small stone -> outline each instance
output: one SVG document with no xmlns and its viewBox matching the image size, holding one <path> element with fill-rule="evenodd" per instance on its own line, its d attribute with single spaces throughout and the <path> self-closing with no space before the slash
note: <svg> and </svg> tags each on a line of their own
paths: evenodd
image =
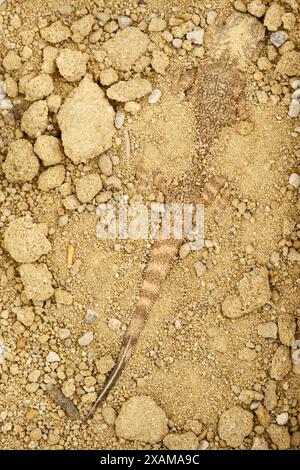
<svg viewBox="0 0 300 470">
<path fill-rule="evenodd" d="M 293 97 L 290 103 L 288 114 L 289 117 L 294 118 L 298 117 L 298 116 L 300 112 L 300 103 L 298 99 L 295 99 Z"/>
<path fill-rule="evenodd" d="M 118 74 L 113 68 L 109 68 L 100 72 L 100 84 L 103 86 L 110 86 L 118 81 Z"/>
<path fill-rule="evenodd" d="M 222 413 L 219 422 L 218 427 L 218 431 L 220 438 L 226 441 L 227 445 L 234 448 L 238 448 L 242 445 L 244 438 L 248 436 L 251 432 L 253 427 L 253 416 L 250 412 L 245 410 L 239 406 L 233 406 Z"/>
<path fill-rule="evenodd" d="M 50 351 L 47 356 L 46 358 L 47 362 L 53 363 L 54 362 L 59 362 L 61 360 L 59 355 L 55 352 L 54 351 Z"/>
<path fill-rule="evenodd" d="M 298 51 L 293 50 L 284 53 L 277 64 L 276 69 L 276 71 L 283 75 L 287 75 L 292 77 L 300 75 L 300 52 Z"/>
<path fill-rule="evenodd" d="M 206 22 L 209 26 L 210 25 L 214 24 L 216 19 L 218 15 L 217 11 L 211 10 L 207 12 L 206 17 Z"/>
<path fill-rule="evenodd" d="M 64 340 L 70 337 L 71 335 L 71 333 L 69 329 L 65 328 L 60 328 L 58 332 L 58 337 L 62 340 Z"/>
<path fill-rule="evenodd" d="M 263 405 L 259 405 L 257 409 L 255 411 L 257 417 L 260 425 L 266 428 L 270 425 L 271 419 L 270 413 L 269 412 Z"/>
<path fill-rule="evenodd" d="M 79 207 L 80 203 L 77 198 L 73 195 L 69 195 L 71 196 L 67 196 L 63 201 L 63 204 L 65 208 L 66 209 L 72 211 L 76 210 Z"/>
<path fill-rule="evenodd" d="M 119 26 L 122 29 L 126 28 L 132 25 L 132 23 L 133 23 L 131 18 L 127 16 L 119 16 L 117 19 Z"/>
<path fill-rule="evenodd" d="M 155 72 L 164 75 L 167 67 L 169 66 L 169 60 L 168 56 L 164 53 L 160 51 L 153 51 L 152 56 L 151 65 Z"/>
<path fill-rule="evenodd" d="M 74 379 L 71 378 L 65 382 L 64 383 L 62 387 L 62 391 L 64 395 L 68 398 L 69 398 L 74 395 L 76 388 L 74 383 Z"/>
<path fill-rule="evenodd" d="M 56 44 L 66 40 L 67 39 L 71 36 L 71 33 L 68 27 L 64 26 L 62 22 L 58 21 L 53 23 L 50 26 L 43 29 L 40 31 L 41 36 L 44 40 L 53 44 Z"/>
<path fill-rule="evenodd" d="M 35 315 L 32 307 L 23 307 L 25 308 L 20 308 L 17 313 L 17 320 L 21 323 L 27 327 L 29 327 L 33 324 L 35 317 Z"/>
<path fill-rule="evenodd" d="M 62 185 L 65 179 L 65 167 L 62 165 L 56 165 L 50 167 L 41 173 L 38 179 L 38 188 L 43 191 L 48 191 L 56 188 Z"/>
<path fill-rule="evenodd" d="M 92 174 L 84 176 L 76 181 L 76 194 L 79 201 L 83 203 L 90 202 L 97 194 L 102 188 L 102 181 L 100 176 L 96 173 L 92 173 Z"/>
<path fill-rule="evenodd" d="M 146 51 L 150 41 L 147 35 L 139 29 L 135 27 L 129 26 L 119 31 L 110 39 L 103 44 L 103 48 L 106 52 L 114 68 L 123 71 L 129 71 L 131 68 Z"/>
<path fill-rule="evenodd" d="M 59 139 L 53 136 L 47 135 L 41 135 L 36 141 L 34 147 L 34 151 L 42 161 L 44 166 L 50 166 L 55 165 L 61 162 L 63 158 L 63 154 L 62 147 L 61 143 Z"/>
<path fill-rule="evenodd" d="M 48 254 L 51 250 L 51 244 L 48 240 L 45 234 L 45 226 L 42 224 L 36 224 L 20 218 L 11 222 L 4 232 L 4 246 L 14 260 L 20 263 L 30 263 L 38 260 L 43 255 Z"/>
<path fill-rule="evenodd" d="M 271 424 L 267 429 L 267 431 L 269 435 L 272 442 L 277 446 L 279 450 L 285 450 L 290 448 L 290 436 L 288 431 L 285 427 L 279 426 L 275 424 Z"/>
<path fill-rule="evenodd" d="M 244 313 L 242 309 L 242 304 L 240 299 L 238 296 L 230 295 L 226 297 L 222 303 L 222 314 L 229 318 L 236 318 L 241 317 Z"/>
<path fill-rule="evenodd" d="M 111 356 L 109 355 L 105 355 L 107 356 L 102 356 L 101 359 L 97 360 L 96 362 L 96 366 L 99 373 L 105 375 L 111 371 L 115 364 L 115 362 Z"/>
<path fill-rule="evenodd" d="M 148 26 L 148 31 L 151 32 L 159 32 L 164 31 L 167 26 L 167 22 L 162 18 L 158 17 L 152 17 Z"/>
<path fill-rule="evenodd" d="M 85 37 L 90 33 L 93 27 L 95 20 L 93 15 L 91 14 L 87 14 L 76 21 L 72 24 L 71 29 L 73 33 L 72 38 L 73 41 L 78 43 L 82 42 Z"/>
<path fill-rule="evenodd" d="M 60 96 L 58 95 L 53 94 L 49 96 L 48 96 L 47 100 L 48 108 L 50 112 L 57 113 L 59 110 L 60 109 L 62 100 Z"/>
<path fill-rule="evenodd" d="M 266 11 L 266 6 L 260 1 L 262 0 L 253 0 L 248 4 L 247 8 L 249 13 L 254 16 L 258 18 L 260 18 L 264 15 Z"/>
<path fill-rule="evenodd" d="M 134 114 L 138 113 L 141 109 L 141 105 L 135 101 L 127 101 L 129 102 L 125 103 L 124 110 L 128 113 Z"/>
<path fill-rule="evenodd" d="M 300 175 L 295 173 L 292 173 L 289 178 L 289 184 L 293 186 L 294 188 L 298 189 L 300 186 Z"/>
<path fill-rule="evenodd" d="M 285 346 L 280 346 L 276 351 L 273 357 L 271 367 L 270 374 L 271 378 L 272 378 L 276 380 L 281 380 L 291 371 L 292 367 L 289 351 L 289 348 Z"/>
<path fill-rule="evenodd" d="M 163 442 L 164 445 L 170 450 L 197 450 L 198 446 L 198 439 L 196 435 L 192 432 L 184 432 L 186 433 L 178 434 L 168 434 L 164 437 Z"/>
<path fill-rule="evenodd" d="M 29 101 L 34 101 L 41 100 L 45 98 L 51 94 L 54 88 L 53 80 L 51 76 L 44 73 L 37 76 L 28 82 L 26 86 L 26 93 L 25 98 Z"/>
<path fill-rule="evenodd" d="M 284 31 L 278 30 L 270 35 L 270 40 L 273 45 L 277 48 L 281 47 L 287 40 L 288 38 L 288 34 Z"/>
<path fill-rule="evenodd" d="M 151 93 L 152 89 L 152 85 L 148 80 L 140 78 L 134 78 L 128 81 L 120 81 L 108 88 L 106 92 L 109 99 L 120 102 L 124 102 L 133 101 L 137 99 L 141 98 L 145 95 Z"/>
<path fill-rule="evenodd" d="M 272 4 L 268 9 L 266 12 L 264 20 L 264 26 L 266 26 L 269 31 L 277 31 L 280 26 L 281 26 L 282 22 L 282 17 L 284 13 L 284 8 L 280 5 L 277 3 L 272 3 Z"/>
<path fill-rule="evenodd" d="M 91 309 L 87 309 L 87 311 L 85 317 L 85 323 L 90 325 L 96 323 L 98 319 L 98 314 L 95 310 Z"/>
<path fill-rule="evenodd" d="M 71 293 L 66 291 L 66 290 L 59 288 L 55 290 L 55 300 L 57 304 L 66 305 L 72 305 L 73 301 L 73 297 Z"/>
<path fill-rule="evenodd" d="M 30 439 L 33 441 L 40 441 L 42 438 L 42 433 L 40 429 L 38 428 L 34 428 L 36 429 L 31 430 L 29 436 L 30 434 Z"/>
<path fill-rule="evenodd" d="M 116 130 L 114 125 L 115 113 L 113 108 L 106 98 L 101 88 L 86 77 L 80 83 L 78 87 L 73 90 L 65 100 L 57 116 L 59 126 L 62 132 L 62 140 L 65 153 L 75 164 L 87 161 L 97 156 L 112 146 L 112 138 Z"/>
<path fill-rule="evenodd" d="M 288 30 L 292 30 L 294 27 L 296 23 L 296 18 L 294 14 L 290 12 L 286 13 L 282 16 L 283 25 L 284 29 Z"/>
<path fill-rule="evenodd" d="M 164 411 L 148 396 L 133 396 L 123 403 L 121 410 L 116 420 L 115 427 L 116 435 L 120 438 L 132 441 L 138 441 L 153 444 L 161 441 L 168 431 L 167 422 L 167 418 Z"/>
<path fill-rule="evenodd" d="M 148 97 L 148 103 L 151 104 L 155 104 L 160 100 L 161 96 L 161 90 L 157 89 L 154 89 L 150 95 Z"/>
<path fill-rule="evenodd" d="M 295 340 L 296 324 L 295 320 L 292 315 L 286 314 L 280 314 L 278 318 L 278 326 L 279 338 L 281 342 L 284 346 L 291 347 Z"/>
<path fill-rule="evenodd" d="M 254 269 L 249 273 L 245 274 L 244 276 L 238 284 L 238 288 L 244 311 L 251 312 L 261 307 L 269 301 L 271 297 L 271 293 L 269 285 L 268 270 L 263 267 Z"/>
<path fill-rule="evenodd" d="M 254 450 L 268 450 L 269 448 L 267 443 L 265 439 L 262 437 L 255 436 L 255 437 L 253 440 L 253 444 L 251 449 Z"/>
<path fill-rule="evenodd" d="M 70 49 L 62 49 L 57 57 L 56 62 L 58 69 L 60 73 L 68 82 L 72 82 L 79 81 L 85 75 L 86 71 L 87 63 L 89 58 L 88 54 L 83 53 L 79 51 L 75 51 Z"/>
<path fill-rule="evenodd" d="M 200 261 L 198 261 L 194 263 L 194 268 L 198 277 L 202 277 L 206 272 L 206 265 Z"/>
<path fill-rule="evenodd" d="M 178 38 L 174 38 L 172 41 L 172 43 L 174 47 L 174 48 L 178 49 L 181 48 L 183 42 L 182 39 Z"/>
<path fill-rule="evenodd" d="M 33 150 L 32 144 L 24 139 L 20 139 L 13 142 L 9 145 L 8 150 L 7 156 L 2 166 L 3 171 L 7 180 L 13 183 L 21 182 L 21 183 L 30 181 L 38 174 L 39 168 L 39 163 L 38 159 Z"/>
<path fill-rule="evenodd" d="M 21 128 L 29 137 L 33 138 L 37 138 L 43 133 L 44 133 L 48 125 L 48 107 L 46 101 L 36 101 L 24 112 L 21 121 Z"/>
<path fill-rule="evenodd" d="M 24 286 L 25 294 L 29 300 L 38 301 L 45 301 L 53 295 L 54 291 L 52 284 L 52 276 L 50 272 L 45 264 L 23 264 L 19 269 L 21 280 Z"/>
<path fill-rule="evenodd" d="M 289 416 L 287 412 L 285 412 L 276 416 L 276 421 L 279 426 L 283 426 L 287 424 L 289 419 Z"/>
<path fill-rule="evenodd" d="M 82 347 L 88 346 L 94 339 L 94 336 L 93 332 L 88 332 L 86 333 L 78 339 L 78 344 Z"/>
<path fill-rule="evenodd" d="M 276 388 L 277 390 L 276 382 L 272 380 L 271 380 L 267 382 L 265 389 L 265 393 L 264 404 L 267 410 L 272 411 L 277 405 L 277 399 Z"/>
<path fill-rule="evenodd" d="M 204 439 L 200 441 L 199 444 L 198 449 L 203 451 L 208 449 L 209 447 L 209 442 L 205 439 Z"/>
<path fill-rule="evenodd" d="M 117 111 L 115 118 L 115 125 L 116 129 L 121 129 L 123 127 L 125 120 L 125 113 L 122 111 Z"/>
<path fill-rule="evenodd" d="M 116 418 L 116 412 L 114 409 L 114 408 L 108 406 L 108 407 L 103 408 L 102 413 L 103 418 L 106 424 L 110 425 L 108 426 L 112 426 L 115 424 Z"/>
<path fill-rule="evenodd" d="M 192 31 L 187 33 L 186 38 L 194 44 L 199 45 L 203 45 L 204 34 L 204 30 L 202 28 L 198 27 Z"/>
<path fill-rule="evenodd" d="M 2 64 L 4 68 L 7 72 L 15 71 L 20 69 L 22 65 L 22 63 L 21 59 L 16 52 L 10 50 L 4 58 Z"/>
<path fill-rule="evenodd" d="M 109 177 L 112 175 L 113 171 L 113 167 L 111 159 L 109 155 L 105 154 L 99 157 L 98 164 L 99 168 L 102 174 L 108 177 Z"/>
<path fill-rule="evenodd" d="M 262 338 L 267 338 L 276 339 L 277 337 L 277 327 L 276 323 L 270 322 L 266 322 L 268 323 L 262 323 L 257 326 L 257 329 L 258 335 L 264 337 Z"/>
</svg>

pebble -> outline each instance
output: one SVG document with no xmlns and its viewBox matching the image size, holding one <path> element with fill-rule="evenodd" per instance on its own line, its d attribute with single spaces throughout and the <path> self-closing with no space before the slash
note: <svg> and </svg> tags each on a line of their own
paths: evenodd
<svg viewBox="0 0 300 470">
<path fill-rule="evenodd" d="M 127 27 L 132 25 L 132 23 L 133 23 L 131 18 L 127 16 L 119 16 L 117 20 L 120 28 L 123 29 Z"/>
<path fill-rule="evenodd" d="M 284 44 L 287 40 L 288 38 L 288 34 L 284 31 L 279 30 L 277 31 L 272 33 L 270 37 L 271 43 L 277 48 L 278 48 Z"/>
<path fill-rule="evenodd" d="M 182 39 L 176 38 L 172 40 L 172 43 L 174 47 L 178 49 L 182 46 L 182 41 L 183 43 Z"/>
<path fill-rule="evenodd" d="M 54 351 L 50 351 L 47 356 L 46 360 L 51 363 L 55 362 L 59 362 L 61 360 L 59 355 L 55 352 Z"/>
<path fill-rule="evenodd" d="M 78 344 L 83 347 L 88 345 L 93 341 L 94 337 L 94 336 L 93 332 L 88 332 L 86 333 L 78 339 Z"/>
<path fill-rule="evenodd" d="M 266 322 L 268 323 L 262 323 L 257 326 L 257 329 L 258 335 L 264 337 L 262 338 L 267 338 L 276 339 L 277 337 L 277 327 L 276 323 L 270 322 Z"/>
<path fill-rule="evenodd" d="M 114 122 L 116 129 L 121 129 L 123 127 L 125 120 L 125 113 L 122 111 L 117 111 L 115 118 L 115 122 Z"/>
<path fill-rule="evenodd" d="M 300 103 L 297 99 L 293 98 L 292 99 L 290 103 L 288 115 L 289 117 L 294 118 L 298 117 L 298 116 L 300 112 Z"/>
<path fill-rule="evenodd" d="M 223 412 L 220 418 L 218 426 L 218 432 L 221 439 L 225 440 L 228 446 L 235 448 L 239 448 L 243 442 L 244 438 L 250 434 L 252 430 L 253 426 L 253 414 L 239 406 L 233 406 Z"/>
<path fill-rule="evenodd" d="M 211 10 L 207 12 L 206 19 L 207 24 L 210 25 L 214 24 L 216 19 L 218 15 L 216 11 L 212 10 Z"/>
<path fill-rule="evenodd" d="M 200 277 L 204 275 L 206 271 L 206 265 L 200 261 L 198 261 L 194 263 L 194 268 L 198 277 Z"/>
<path fill-rule="evenodd" d="M 292 88 L 295 90 L 299 89 L 300 87 L 300 79 L 292 79 L 290 83 Z"/>
<path fill-rule="evenodd" d="M 87 309 L 87 311 L 85 317 L 85 322 L 88 324 L 94 324 L 98 319 L 98 315 L 96 311 L 92 309 Z"/>
<path fill-rule="evenodd" d="M 161 441 L 168 431 L 167 420 L 165 412 L 148 396 L 133 396 L 126 401 L 122 406 L 119 414 L 116 420 L 115 427 L 116 435 L 120 438 L 133 441 L 141 441 L 141 442 L 153 444 Z"/>
<path fill-rule="evenodd" d="M 209 447 L 209 442 L 206 440 L 204 439 L 200 441 L 198 449 L 201 450 L 207 450 Z"/>
<path fill-rule="evenodd" d="M 203 44 L 204 34 L 204 30 L 201 28 L 197 28 L 192 31 L 188 33 L 187 32 L 186 38 L 194 44 L 198 45 L 202 45 Z"/>
<path fill-rule="evenodd" d="M 283 426 L 287 424 L 288 422 L 289 416 L 287 412 L 283 412 L 285 413 L 282 413 L 276 416 L 276 421 L 278 425 Z"/>
<path fill-rule="evenodd" d="M 289 180 L 289 184 L 295 188 L 298 189 L 300 186 L 300 175 L 296 174 L 297 173 L 292 173 L 290 176 Z"/>
<path fill-rule="evenodd" d="M 157 89 L 154 89 L 148 97 L 148 103 L 151 104 L 155 104 L 160 100 L 161 96 L 161 90 Z"/>
</svg>

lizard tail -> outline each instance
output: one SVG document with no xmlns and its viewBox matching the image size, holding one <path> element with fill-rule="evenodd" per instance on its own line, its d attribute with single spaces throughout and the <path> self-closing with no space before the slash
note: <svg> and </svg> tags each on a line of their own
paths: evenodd
<svg viewBox="0 0 300 470">
<path fill-rule="evenodd" d="M 172 240 L 159 240 L 154 243 L 149 262 L 145 272 L 140 292 L 138 304 L 133 317 L 127 331 L 118 357 L 115 365 L 108 377 L 102 390 L 87 416 L 83 419 L 86 421 L 92 417 L 101 403 L 106 397 L 119 378 L 130 358 L 132 354 L 140 334 L 147 319 L 153 305 L 158 296 L 161 287 L 168 274 L 174 259 L 183 240 Z"/>
</svg>

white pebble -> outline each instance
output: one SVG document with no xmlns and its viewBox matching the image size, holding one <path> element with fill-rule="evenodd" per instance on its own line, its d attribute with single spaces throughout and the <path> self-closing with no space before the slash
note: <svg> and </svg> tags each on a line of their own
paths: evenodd
<svg viewBox="0 0 300 470">
<path fill-rule="evenodd" d="M 293 93 L 292 95 L 292 99 L 296 99 L 296 100 L 300 98 L 300 89 L 296 89 Z"/>
<path fill-rule="evenodd" d="M 202 45 L 203 44 L 204 34 L 204 30 L 201 28 L 199 27 L 194 30 L 188 33 L 187 33 L 186 37 L 188 41 L 189 40 L 194 44 L 198 45 Z"/>
<path fill-rule="evenodd" d="M 119 16 L 117 20 L 120 28 L 123 29 L 127 27 L 132 25 L 132 19 L 130 17 L 126 16 Z"/>
<path fill-rule="evenodd" d="M 108 322 L 108 327 L 111 329 L 116 330 L 120 329 L 121 325 L 121 321 L 119 319 L 115 318 L 111 318 Z"/>
<path fill-rule="evenodd" d="M 148 97 L 148 102 L 149 104 L 153 104 L 157 103 L 160 99 L 161 95 L 161 91 L 158 89 L 154 89 L 150 95 Z"/>
<path fill-rule="evenodd" d="M 276 420 L 277 424 L 281 426 L 283 426 L 287 424 L 289 417 L 288 413 L 287 412 L 283 412 L 285 413 L 282 413 L 278 415 L 277 414 Z"/>
<path fill-rule="evenodd" d="M 54 351 L 50 351 L 47 356 L 46 360 L 51 363 L 55 362 L 59 362 L 61 360 L 59 355 L 55 352 Z"/>
<path fill-rule="evenodd" d="M 273 32 L 270 37 L 271 42 L 274 46 L 278 48 L 284 44 L 288 38 L 288 34 L 284 31 L 278 30 L 280 31 Z"/>
<path fill-rule="evenodd" d="M 293 365 L 299 365 L 300 363 L 300 349 L 298 349 L 294 351 L 293 352 L 291 356 L 292 361 Z"/>
<path fill-rule="evenodd" d="M 121 111 L 119 111 L 116 113 L 115 120 L 115 126 L 117 129 L 121 129 L 124 124 L 125 120 L 125 113 Z"/>
<path fill-rule="evenodd" d="M 289 83 L 291 83 L 291 87 L 295 90 L 299 88 L 300 88 L 300 79 L 294 79 Z"/>
<path fill-rule="evenodd" d="M 289 184 L 293 186 L 293 187 L 297 189 L 298 188 L 300 187 L 300 175 L 296 174 L 297 173 L 292 173 L 290 176 L 289 180 Z"/>
<path fill-rule="evenodd" d="M 295 118 L 299 115 L 300 111 L 300 102 L 296 99 L 293 98 L 291 101 L 288 114 L 290 118 Z"/>
<path fill-rule="evenodd" d="M 207 12 L 206 19 L 207 24 L 210 25 L 214 24 L 215 21 L 218 15 L 216 11 L 212 10 L 211 10 Z"/>
<path fill-rule="evenodd" d="M 87 309 L 86 315 L 85 317 L 85 321 L 87 324 L 91 324 L 95 323 L 98 319 L 98 314 L 95 310 L 91 309 Z"/>
<path fill-rule="evenodd" d="M 174 47 L 179 49 L 182 45 L 182 41 L 183 42 L 181 39 L 177 38 L 173 39 L 172 43 Z"/>
<path fill-rule="evenodd" d="M 94 337 L 94 336 L 93 332 L 88 332 L 86 333 L 78 339 L 78 344 L 83 347 L 88 345 L 93 341 Z"/>
<path fill-rule="evenodd" d="M 206 440 L 204 439 L 200 441 L 198 449 L 201 450 L 207 450 L 209 447 L 209 442 Z"/>
<path fill-rule="evenodd" d="M 194 268 L 198 277 L 200 277 L 204 275 L 206 271 L 206 265 L 200 261 L 198 261 L 194 263 Z"/>
</svg>

